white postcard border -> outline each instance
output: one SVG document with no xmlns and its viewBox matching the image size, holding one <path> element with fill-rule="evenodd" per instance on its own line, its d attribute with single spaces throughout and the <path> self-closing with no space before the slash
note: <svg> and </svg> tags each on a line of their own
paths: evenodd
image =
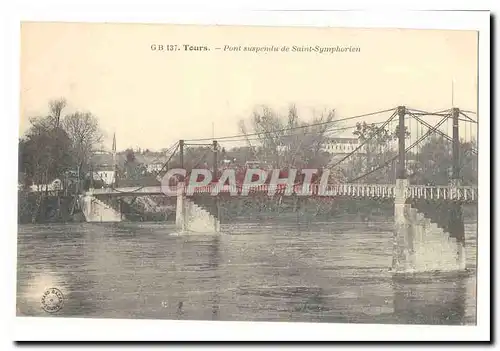
<svg viewBox="0 0 500 351">
<path fill-rule="evenodd" d="M 3 289 L 4 314 L 11 316 L 9 323 L 10 334 L 14 340 L 224 340 L 371 340 L 489 340 L 490 280 L 490 186 L 490 52 L 489 13 L 481 12 L 312 12 L 186 12 L 178 11 L 162 13 L 156 9 L 134 11 L 127 5 L 122 9 L 99 2 L 94 5 L 86 5 L 86 12 L 74 7 L 70 8 L 62 6 L 58 8 L 36 6 L 22 10 L 19 18 L 9 18 L 9 29 L 19 31 L 19 19 L 25 20 L 117 22 L 250 24 L 275 26 L 294 25 L 309 26 L 413 28 L 454 29 L 472 29 L 480 31 L 479 58 L 479 129 L 479 196 L 478 227 L 479 234 L 478 257 L 477 326 L 417 326 L 395 325 L 289 323 L 140 320 L 129 320 L 78 318 L 49 318 L 15 317 L 15 287 L 17 218 L 16 207 L 4 200 L 1 204 L 2 221 L 5 225 L 3 255 L 7 271 L 8 289 Z M 5 68 L 11 81 L 4 93 L 9 121 L 14 121 L 19 114 L 19 41 L 17 37 L 8 38 Z M 17 120 L 12 134 L 1 135 L 8 164 L 15 165 L 17 152 L 12 150 L 13 144 L 17 149 Z M 13 184 L 18 172 L 10 172 L 1 179 L 8 184 L 5 196 L 17 198 Z"/>
</svg>

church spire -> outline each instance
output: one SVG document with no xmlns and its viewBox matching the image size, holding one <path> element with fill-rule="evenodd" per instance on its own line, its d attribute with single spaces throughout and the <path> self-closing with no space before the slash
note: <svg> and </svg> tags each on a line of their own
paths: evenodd
<svg viewBox="0 0 500 351">
<path fill-rule="evenodd" d="M 112 184 L 116 185 L 117 183 L 117 168 L 116 149 L 116 133 L 114 133 L 113 136 L 112 148 L 113 166 L 113 179 Z"/>
</svg>

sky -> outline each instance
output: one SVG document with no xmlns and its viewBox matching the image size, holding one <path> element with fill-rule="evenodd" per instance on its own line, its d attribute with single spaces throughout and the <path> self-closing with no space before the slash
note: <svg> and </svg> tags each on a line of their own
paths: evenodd
<svg viewBox="0 0 500 351">
<path fill-rule="evenodd" d="M 147 24 L 47 23 L 28 22 L 21 25 L 21 78 L 20 135 L 27 130 L 30 117 L 47 114 L 49 100 L 64 97 L 68 103 L 66 112 L 89 111 L 96 115 L 105 134 L 104 148 L 110 149 L 115 132 L 118 150 L 133 147 L 156 149 L 167 148 L 180 139 L 208 138 L 239 134 L 238 121 L 250 119 L 256 106 L 266 105 L 284 114 L 290 103 L 295 104 L 302 119 L 309 120 L 323 111 L 334 109 L 338 118 L 394 108 L 399 105 L 430 111 L 448 109 L 453 105 L 465 110 L 477 111 L 477 33 L 472 31 L 389 29 L 367 29 L 170 25 Z M 232 47 L 259 46 L 291 46 L 350 47 L 359 48 L 359 52 L 328 53 L 306 52 L 264 52 L 224 51 L 225 44 Z M 177 45 L 178 51 L 155 51 L 150 48 L 154 45 Z M 387 113 L 365 118 L 367 122 L 383 121 L 391 115 Z M 208 47 L 208 51 L 185 50 L 183 45 Z"/>
</svg>

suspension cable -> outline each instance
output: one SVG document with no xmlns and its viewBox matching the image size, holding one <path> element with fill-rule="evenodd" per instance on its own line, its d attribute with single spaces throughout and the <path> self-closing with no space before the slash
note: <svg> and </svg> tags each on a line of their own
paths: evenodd
<svg viewBox="0 0 500 351">
<path fill-rule="evenodd" d="M 164 164 L 162 168 L 154 175 L 154 176 L 156 180 L 158 176 L 163 170 L 170 161 L 175 154 L 179 146 L 179 143 L 177 142 L 173 144 L 168 150 L 171 150 L 175 145 L 175 148 L 172 153 L 168 159 Z M 121 191 L 116 188 L 112 186 L 111 189 L 117 192 L 122 193 L 136 192 L 146 187 L 147 186 L 141 186 L 131 191 Z"/>
<path fill-rule="evenodd" d="M 170 161 L 177 151 L 180 145 L 177 141 L 175 148 L 172 152 L 170 157 L 169 158 L 164 164 L 160 170 L 156 173 L 155 178 L 163 171 L 168 164 L 169 160 Z"/>
<path fill-rule="evenodd" d="M 363 175 L 350 180 L 346 183 L 349 183 L 354 182 L 367 176 L 385 167 L 390 163 L 397 159 L 400 155 L 396 155 L 396 156 L 386 162 L 380 166 L 370 171 Z M 425 134 L 411 145 L 405 149 L 405 153 L 411 149 L 433 132 L 429 129 Z M 447 119 L 447 117 L 444 117 L 437 125 L 432 128 L 436 129 L 439 128 Z"/>
<path fill-rule="evenodd" d="M 468 121 L 473 123 L 477 123 L 478 122 L 474 120 L 470 117 L 461 111 L 459 111 L 460 114 L 468 119 Z"/>
<path fill-rule="evenodd" d="M 477 113 L 473 111 L 467 110 L 459 110 L 465 112 L 465 113 L 469 113 L 477 115 Z"/>
<path fill-rule="evenodd" d="M 408 107 L 407 110 L 414 111 L 418 112 L 418 113 L 431 115 L 442 114 L 446 115 L 449 114 L 450 110 L 451 109 L 447 109 L 433 112 L 429 112 L 417 109 L 411 108 Z"/>
<path fill-rule="evenodd" d="M 237 138 L 247 136 L 259 136 L 269 134 L 275 134 L 281 132 L 312 127 L 317 126 L 330 124 L 347 121 L 348 120 L 356 119 L 378 114 L 387 112 L 395 110 L 392 108 L 388 109 L 374 112 L 365 114 L 348 117 L 325 122 L 321 122 L 312 124 L 287 128 L 265 132 L 258 132 L 246 134 L 240 134 L 236 135 L 219 137 L 215 139 L 216 140 L 222 140 L 226 139 Z M 214 140 L 213 138 L 199 138 L 197 139 L 189 139 L 185 141 L 199 141 Z"/>
<path fill-rule="evenodd" d="M 176 142 L 170 146 L 167 150 L 162 153 L 167 154 L 168 154 L 174 150 L 174 148 L 177 148 L 178 142 Z M 162 156 L 159 156 L 155 158 L 152 163 L 154 163 L 159 160 Z M 162 168 L 163 170 L 163 167 Z"/>
<path fill-rule="evenodd" d="M 414 114 L 410 114 L 410 115 L 423 125 L 430 129 L 432 126 L 415 115 Z M 443 137 L 448 141 L 453 142 L 453 139 L 446 134 L 439 130 L 435 130 L 435 132 Z M 476 151 L 472 146 L 472 152 L 477 153 L 477 149 Z"/>
<path fill-rule="evenodd" d="M 332 133 L 344 131 L 351 129 L 355 129 L 357 125 L 349 125 L 351 126 L 341 127 L 335 128 L 331 127 L 325 130 L 325 136 L 329 136 Z M 243 142 L 256 141 L 260 141 L 261 139 L 257 137 L 251 138 L 245 138 L 244 136 L 242 137 L 231 139 L 225 139 L 224 142 Z M 304 133 L 304 135 L 315 134 L 316 134 L 316 131 L 309 131 Z M 371 123 L 371 125 L 380 125 L 386 122 L 383 121 L 379 122 Z M 405 116 L 405 120 L 409 118 L 409 116 Z"/>
<path fill-rule="evenodd" d="M 389 119 L 385 121 L 382 125 L 382 126 L 378 127 L 375 133 L 374 133 L 362 143 L 351 152 L 340 160 L 330 167 L 328 168 L 332 169 L 341 163 L 355 153 L 360 149 L 369 141 L 375 137 L 378 133 L 379 132 L 384 129 L 386 125 L 387 125 L 394 119 L 397 114 L 397 110 L 395 110 Z"/>
<path fill-rule="evenodd" d="M 224 142 L 239 142 L 248 141 L 260 141 L 261 139 L 257 137 L 251 138 L 239 137 L 241 138 L 229 139 L 225 139 Z M 356 128 L 356 127 L 357 126 L 353 125 L 352 126 L 342 127 L 340 128 L 328 129 L 324 132 L 336 132 L 343 131 Z M 316 131 L 309 131 L 305 133 L 303 135 L 316 134 Z M 378 123 L 373 123 L 376 124 L 381 124 L 384 122 L 376 122 Z"/>
<path fill-rule="evenodd" d="M 169 153 L 173 148 L 174 147 L 179 143 L 177 142 L 175 143 L 167 149 L 166 153 Z M 105 184 L 105 181 L 102 176 L 101 174 L 97 173 L 99 176 L 100 180 L 104 182 Z M 162 168 L 157 174 L 159 174 L 161 171 L 169 161 L 173 155 L 174 154 L 172 154 L 168 161 L 165 164 Z M 110 188 L 118 192 L 120 192 L 115 187 L 111 186 Z M 134 192 L 142 189 L 145 186 L 141 186 L 141 187 L 135 190 L 134 191 Z M 159 159 L 159 157 L 158 156 L 155 160 L 155 161 Z M 116 178 L 116 174 L 115 172 L 115 176 Z M 175 151 L 174 152 L 175 154 Z M 116 173 L 116 170 L 115 171 Z"/>
<path fill-rule="evenodd" d="M 414 115 L 422 116 L 437 116 L 442 117 L 447 115 L 444 114 L 426 113 L 417 113 L 409 111 Z M 459 118 L 460 121 L 464 121 L 468 122 L 469 121 L 470 117 L 467 117 L 468 119 Z M 477 123 L 477 122 L 471 119 L 472 123 Z"/>
</svg>

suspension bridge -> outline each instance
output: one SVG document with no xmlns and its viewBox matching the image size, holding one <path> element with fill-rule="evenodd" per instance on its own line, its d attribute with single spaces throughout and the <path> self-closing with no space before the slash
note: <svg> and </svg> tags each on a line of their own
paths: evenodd
<svg viewBox="0 0 500 351">
<path fill-rule="evenodd" d="M 323 183 L 315 182 L 309 184 L 310 198 L 363 200 L 368 199 L 394 202 L 394 243 L 392 268 L 396 272 L 445 271 L 465 269 L 465 244 L 462 205 L 477 202 L 477 179 L 463 178 L 464 169 L 477 178 L 477 120 L 471 117 L 475 113 L 454 107 L 448 110 L 431 112 L 400 106 L 394 108 L 307 126 L 307 133 L 315 133 L 314 127 L 321 127 L 331 133 L 348 130 L 360 130 L 360 124 L 339 127 L 339 123 L 383 116 L 383 120 L 370 123 L 369 133 L 364 133 L 359 139 L 359 144 L 323 168 L 330 170 L 343 169 L 349 171 L 361 159 L 361 174 L 351 174 L 348 179 Z M 191 146 L 205 146 L 212 154 L 212 174 L 217 176 L 220 172 L 220 155 L 223 144 L 243 140 L 253 148 L 252 140 L 257 140 L 267 133 L 273 133 L 282 137 L 297 135 L 299 131 L 304 135 L 305 125 L 273 131 L 212 138 L 181 140 L 170 148 L 170 158 L 156 175 L 159 184 L 148 186 L 117 186 L 101 189 L 90 189 L 81 198 L 82 208 L 87 220 L 92 222 L 119 221 L 124 219 L 124 198 L 130 202 L 155 196 L 165 196 L 165 190 L 160 181 L 169 168 L 169 163 L 177 154 L 179 168 L 185 168 L 186 149 Z M 183 179 L 170 186 L 176 200 L 176 224 L 182 232 L 221 232 L 221 203 L 228 200 L 226 195 L 264 197 L 269 195 L 269 184 L 219 184 L 216 178 L 208 184 L 196 187 L 189 194 Z M 304 189 L 299 180 L 289 189 L 277 186 L 271 198 L 296 197 Z M 436 162 L 446 163 L 446 175 L 437 180 L 432 177 L 443 165 Z M 190 166 L 197 165 L 201 159 Z"/>
</svg>

